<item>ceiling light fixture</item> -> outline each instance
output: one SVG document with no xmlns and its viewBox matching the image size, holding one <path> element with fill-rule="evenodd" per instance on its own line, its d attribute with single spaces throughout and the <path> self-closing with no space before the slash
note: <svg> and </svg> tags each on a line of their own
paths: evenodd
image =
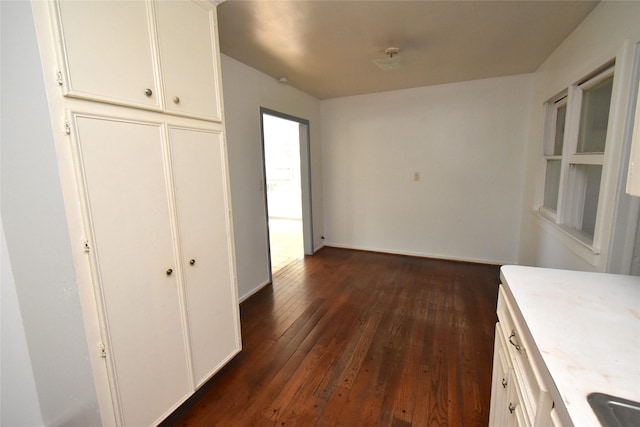
<svg viewBox="0 0 640 427">
<path fill-rule="evenodd" d="M 372 62 L 382 69 L 385 70 L 396 69 L 404 67 L 401 61 L 402 57 L 399 55 L 400 49 L 396 47 L 389 47 L 384 50 L 384 52 L 388 57 L 378 59 L 374 59 Z"/>
<path fill-rule="evenodd" d="M 287 84 L 288 83 L 288 79 L 286 77 L 282 76 L 277 79 L 279 83 L 283 84 Z"/>
<path fill-rule="evenodd" d="M 390 47 L 386 49 L 385 49 L 384 53 L 388 55 L 390 59 L 391 58 L 392 58 L 399 53 L 399 48 L 395 47 Z"/>
</svg>

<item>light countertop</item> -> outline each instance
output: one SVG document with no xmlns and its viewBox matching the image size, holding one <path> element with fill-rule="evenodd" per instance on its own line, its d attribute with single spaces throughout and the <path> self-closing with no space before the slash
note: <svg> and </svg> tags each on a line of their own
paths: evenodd
<svg viewBox="0 0 640 427">
<path fill-rule="evenodd" d="M 501 270 L 502 280 L 506 293 L 516 301 L 518 321 L 529 329 L 537 348 L 533 350 L 543 361 L 555 385 L 552 395 L 558 393 L 575 427 L 601 426 L 587 401 L 586 396 L 592 392 L 599 392 L 640 402 L 640 277 L 515 266 L 504 266 Z"/>
</svg>

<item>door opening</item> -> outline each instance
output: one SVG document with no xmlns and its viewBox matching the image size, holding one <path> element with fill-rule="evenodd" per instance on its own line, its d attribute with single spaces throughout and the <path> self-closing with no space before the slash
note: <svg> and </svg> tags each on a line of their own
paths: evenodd
<svg viewBox="0 0 640 427">
<path fill-rule="evenodd" d="M 309 156 L 309 121 L 261 108 L 261 116 L 266 207 L 269 242 L 270 272 L 271 276 L 293 261 L 313 253 Z"/>
</svg>

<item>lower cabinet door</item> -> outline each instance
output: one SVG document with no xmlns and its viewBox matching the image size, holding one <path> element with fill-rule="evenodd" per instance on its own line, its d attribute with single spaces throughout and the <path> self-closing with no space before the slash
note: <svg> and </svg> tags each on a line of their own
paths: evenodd
<svg viewBox="0 0 640 427">
<path fill-rule="evenodd" d="M 80 178 L 86 203 L 87 231 L 95 285 L 106 341 L 106 359 L 112 387 L 112 395 L 120 423 L 127 426 L 144 426 L 156 423 L 191 393 L 190 376 L 175 261 L 174 245 L 163 155 L 163 130 L 162 125 L 79 115 L 74 115 L 75 147 L 78 153 Z"/>
<path fill-rule="evenodd" d="M 506 426 L 510 414 L 509 409 L 509 393 L 513 386 L 509 383 L 511 382 L 510 371 L 508 361 L 508 354 L 505 349 L 499 324 L 496 324 L 496 328 L 494 346 L 494 354 L 492 380 L 491 402 L 489 427 L 502 427 Z"/>
<path fill-rule="evenodd" d="M 513 367 L 511 367 L 512 377 L 513 383 L 511 388 L 509 389 L 507 398 L 508 402 L 508 411 L 509 413 L 506 425 L 510 427 L 531 427 L 531 423 L 525 414 L 522 402 L 520 388 L 520 383 L 517 382 L 517 378 L 513 374 Z"/>
<path fill-rule="evenodd" d="M 207 130 L 170 127 L 171 159 L 182 261 L 185 281 L 184 285 L 187 317 L 195 381 L 197 388 L 219 369 L 240 350 L 239 313 L 233 270 L 231 226 L 226 174 L 226 161 L 223 136 L 221 132 Z"/>
<path fill-rule="evenodd" d="M 550 427 L 562 427 L 565 425 L 562 421 L 561 418 L 556 410 L 557 409 L 552 409 L 549 414 L 548 423 L 547 425 Z"/>
</svg>

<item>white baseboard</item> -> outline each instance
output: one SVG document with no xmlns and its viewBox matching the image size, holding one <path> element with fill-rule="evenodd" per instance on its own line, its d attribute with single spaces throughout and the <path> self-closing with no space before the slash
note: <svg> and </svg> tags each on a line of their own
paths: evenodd
<svg viewBox="0 0 640 427">
<path fill-rule="evenodd" d="M 246 294 L 240 297 L 239 298 L 239 303 L 241 303 L 249 298 L 253 295 L 261 290 L 265 287 L 271 284 L 271 282 L 267 280 L 267 281 L 258 286 Z"/>
<path fill-rule="evenodd" d="M 452 261 L 465 262 L 481 264 L 496 265 L 515 264 L 515 262 L 509 262 L 494 260 L 475 258 L 453 256 L 429 253 L 396 250 L 392 250 L 385 248 L 381 248 L 349 245 L 337 244 L 329 242 L 324 244 L 324 246 L 344 249 L 348 249 L 383 253 L 397 255 L 401 255 L 424 258 L 428 258 Z"/>
</svg>

